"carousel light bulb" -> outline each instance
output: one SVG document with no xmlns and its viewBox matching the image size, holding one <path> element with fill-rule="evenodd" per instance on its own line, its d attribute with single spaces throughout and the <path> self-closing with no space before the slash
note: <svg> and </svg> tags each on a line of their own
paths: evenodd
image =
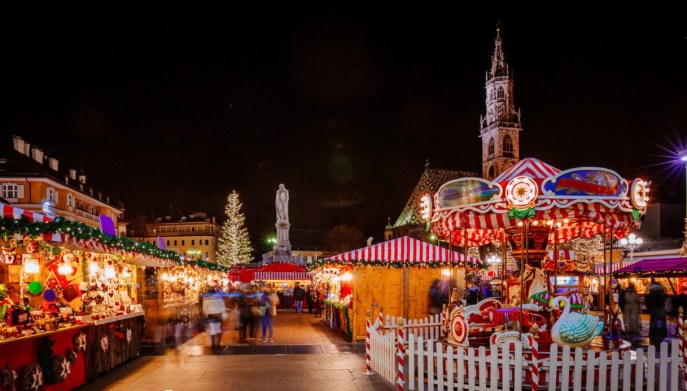
<svg viewBox="0 0 687 391">
<path fill-rule="evenodd" d="M 563 218 L 563 223 L 566 224 L 568 224 L 569 220 L 570 219 L 565 218 L 564 220 Z"/>
<path fill-rule="evenodd" d="M 539 223 L 538 220 L 534 220 L 533 222 L 532 220 L 532 225 L 534 226 L 538 226 Z"/>
<path fill-rule="evenodd" d="M 557 228 L 559 228 L 563 225 L 562 224 L 561 222 L 557 222 L 556 224 Z"/>
<path fill-rule="evenodd" d="M 549 226 L 552 226 L 553 224 L 553 220 L 548 220 L 546 224 Z"/>
<path fill-rule="evenodd" d="M 518 227 L 522 227 L 523 226 L 523 222 L 521 221 L 520 220 L 517 224 Z"/>
</svg>

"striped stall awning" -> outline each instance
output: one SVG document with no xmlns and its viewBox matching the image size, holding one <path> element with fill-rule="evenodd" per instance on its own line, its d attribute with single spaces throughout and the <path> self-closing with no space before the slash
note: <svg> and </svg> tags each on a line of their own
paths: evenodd
<svg viewBox="0 0 687 391">
<path fill-rule="evenodd" d="M 609 276 L 611 273 L 611 269 L 614 272 L 624 267 L 628 266 L 630 263 L 629 261 L 627 262 L 614 262 L 613 261 L 612 266 L 610 262 L 606 262 L 606 272 Z M 602 263 L 596 263 L 594 269 L 595 267 L 595 273 L 599 275 L 603 275 L 604 273 L 604 264 Z"/>
<path fill-rule="evenodd" d="M 326 260 L 343 261 L 371 261 L 402 262 L 406 261 L 415 262 L 454 262 L 459 263 L 464 261 L 464 254 L 442 247 L 413 238 L 406 236 L 391 240 L 326 258 Z M 475 265 L 479 262 L 477 258 L 469 257 L 468 261 Z"/>
<path fill-rule="evenodd" d="M 257 280 L 310 280 L 311 278 L 310 273 L 306 272 L 267 272 L 256 271 L 254 274 L 254 279 Z"/>
<path fill-rule="evenodd" d="M 27 218 L 31 222 L 50 222 L 54 219 L 46 215 L 31 211 L 25 210 L 11 206 L 11 205 L 0 202 L 0 206 L 2 206 L 2 217 L 6 219 L 13 219 L 18 220 L 23 217 Z"/>
</svg>

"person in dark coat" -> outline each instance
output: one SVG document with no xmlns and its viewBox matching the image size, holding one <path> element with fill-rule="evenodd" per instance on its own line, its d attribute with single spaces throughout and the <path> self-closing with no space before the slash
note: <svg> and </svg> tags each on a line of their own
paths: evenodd
<svg viewBox="0 0 687 391">
<path fill-rule="evenodd" d="M 296 282 L 293 292 L 294 299 L 296 303 L 296 306 L 297 314 L 302 314 L 303 312 L 303 299 L 304 301 L 306 291 L 301 287 L 299 282 Z"/>
<path fill-rule="evenodd" d="M 652 280 L 648 288 L 649 292 L 646 297 L 645 303 L 650 315 L 650 323 L 649 334 L 650 340 L 654 343 L 660 343 L 667 335 L 667 331 L 665 302 L 667 297 L 664 287 L 653 279 Z"/>
<path fill-rule="evenodd" d="M 440 279 L 435 279 L 429 289 L 430 314 L 434 315 L 441 312 L 442 304 L 442 297 L 440 287 Z"/>
<path fill-rule="evenodd" d="M 312 290 L 311 285 L 308 285 L 307 289 L 306 290 L 305 298 L 307 303 L 308 309 L 308 313 L 312 313 L 313 305 L 314 301 L 312 296 L 316 293 Z"/>
</svg>

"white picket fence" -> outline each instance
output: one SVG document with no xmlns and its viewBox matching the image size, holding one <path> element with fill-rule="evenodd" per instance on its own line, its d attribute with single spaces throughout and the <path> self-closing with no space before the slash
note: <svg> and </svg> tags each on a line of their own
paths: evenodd
<svg viewBox="0 0 687 391">
<path fill-rule="evenodd" d="M 561 348 L 552 344 L 549 352 L 539 352 L 535 344 L 532 349 L 517 342 L 510 342 L 501 346 L 470 348 L 453 347 L 440 342 L 441 314 L 428 318 L 406 322 L 391 316 L 379 317 L 368 329 L 368 371 L 372 370 L 402 390 L 478 390 L 485 391 L 530 389 L 535 390 L 654 390 L 659 391 L 680 389 L 678 384 L 684 381 L 681 348 L 678 340 L 661 344 L 658 353 L 654 346 L 634 351 L 600 353 L 580 348 L 572 350 L 568 346 Z"/>
</svg>

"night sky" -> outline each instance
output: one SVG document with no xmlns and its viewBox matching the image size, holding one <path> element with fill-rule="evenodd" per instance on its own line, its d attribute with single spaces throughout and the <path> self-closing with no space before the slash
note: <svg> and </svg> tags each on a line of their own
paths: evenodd
<svg viewBox="0 0 687 391">
<path fill-rule="evenodd" d="M 240 193 L 253 241 L 275 228 L 274 195 L 281 182 L 291 194 L 290 213 L 292 229 L 328 229 L 341 222 L 357 226 L 380 241 L 387 216 L 397 219 L 428 159 L 431 167 L 481 172 L 479 116 L 484 113 L 484 83 L 493 47 L 496 21 L 501 20 L 505 52 L 515 79 L 515 104 L 522 109 L 521 157 L 535 156 L 561 169 L 583 166 L 606 166 L 629 178 L 641 174 L 660 184 L 660 199 L 684 201 L 684 172 L 670 170 L 664 148 L 687 144 L 687 25 L 677 9 L 625 11 L 625 15 L 584 12 L 525 17 L 498 11 L 461 12 L 438 9 L 373 10 L 332 7 L 324 9 L 264 8 L 238 12 L 207 12 L 206 17 L 168 18 L 145 16 L 49 18 L 9 16 L 3 30 L 1 142 L 10 144 L 12 133 L 53 152 L 65 168 L 84 166 L 92 186 L 125 203 L 127 217 L 187 213 L 201 210 L 222 219 L 227 194 L 234 188 Z"/>
</svg>

